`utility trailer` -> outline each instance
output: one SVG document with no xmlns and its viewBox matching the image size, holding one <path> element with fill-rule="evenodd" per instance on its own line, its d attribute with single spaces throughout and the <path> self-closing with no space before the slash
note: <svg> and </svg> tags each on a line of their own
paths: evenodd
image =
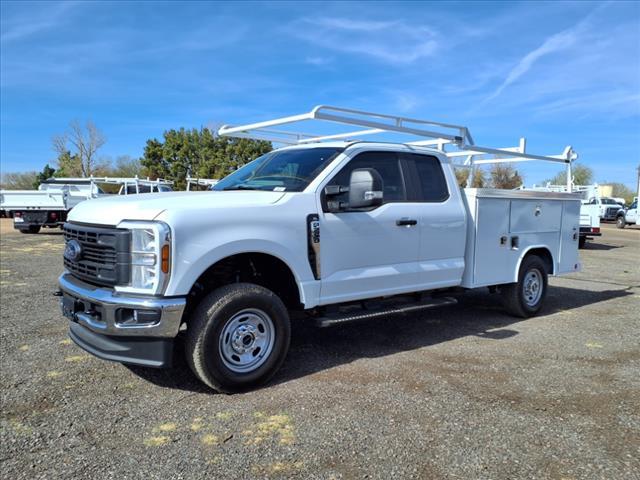
<svg viewBox="0 0 640 480">
<path fill-rule="evenodd" d="M 92 177 L 83 178 L 68 177 L 51 178 L 41 183 L 38 190 L 0 190 L 0 207 L 6 216 L 13 217 L 14 227 L 22 233 L 34 234 L 39 232 L 42 227 L 53 228 L 62 226 L 66 220 L 69 212 L 82 201 L 110 195 L 103 190 L 100 186 L 111 185 L 119 186 L 118 195 L 171 191 L 172 182 L 161 179 L 153 180 L 134 177 Z"/>
</svg>

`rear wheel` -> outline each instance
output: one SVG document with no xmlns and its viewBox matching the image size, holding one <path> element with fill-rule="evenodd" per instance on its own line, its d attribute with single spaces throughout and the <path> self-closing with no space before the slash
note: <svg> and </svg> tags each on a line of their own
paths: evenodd
<svg viewBox="0 0 640 480">
<path fill-rule="evenodd" d="M 616 222 L 616 227 L 620 229 L 622 229 L 626 227 L 626 220 L 624 216 L 621 215 L 617 217 Z"/>
<path fill-rule="evenodd" d="M 504 306 L 508 313 L 515 316 L 526 318 L 535 315 L 540 309 L 546 295 L 548 283 L 546 267 L 542 259 L 535 255 L 529 255 L 524 258 L 520 267 L 517 283 L 504 285 L 501 290 Z"/>
<path fill-rule="evenodd" d="M 583 249 L 585 247 L 587 238 L 585 237 L 587 236 L 580 236 L 579 239 L 579 245 L 578 245 L 580 249 Z"/>
<path fill-rule="evenodd" d="M 187 360 L 192 370 L 201 381 L 216 390 L 227 393 L 245 390 L 268 381 L 282 365 L 288 351 L 290 338 L 290 323 L 287 310 L 280 298 L 268 289 L 254 284 L 240 283 L 218 288 L 203 299 L 192 315 L 187 327 L 186 350 Z"/>
</svg>

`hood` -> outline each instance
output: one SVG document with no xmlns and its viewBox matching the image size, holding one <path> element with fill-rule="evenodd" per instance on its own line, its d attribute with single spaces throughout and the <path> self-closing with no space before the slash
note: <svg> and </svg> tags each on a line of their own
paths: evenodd
<svg viewBox="0 0 640 480">
<path fill-rule="evenodd" d="M 110 195 L 96 199 L 87 200 L 80 203 L 72 209 L 68 216 L 68 221 L 81 223 L 109 225 L 114 226 L 123 220 L 152 220 L 165 210 L 183 210 L 209 208 L 229 208 L 270 205 L 276 202 L 285 194 L 281 192 L 258 191 L 210 191 L 206 192 L 173 192 L 130 195 Z"/>
</svg>

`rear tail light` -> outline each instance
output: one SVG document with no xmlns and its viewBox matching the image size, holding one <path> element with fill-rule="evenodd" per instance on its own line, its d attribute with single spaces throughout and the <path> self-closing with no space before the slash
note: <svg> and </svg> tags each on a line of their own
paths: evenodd
<svg viewBox="0 0 640 480">
<path fill-rule="evenodd" d="M 600 233 L 600 228 L 598 227 L 592 227 L 591 229 L 591 233 Z"/>
<path fill-rule="evenodd" d="M 20 217 L 22 216 L 22 212 L 14 212 L 14 217 Z"/>
<path fill-rule="evenodd" d="M 54 220 L 54 222 L 57 218 L 57 213 L 55 212 L 51 212 L 50 215 L 51 220 Z"/>
</svg>

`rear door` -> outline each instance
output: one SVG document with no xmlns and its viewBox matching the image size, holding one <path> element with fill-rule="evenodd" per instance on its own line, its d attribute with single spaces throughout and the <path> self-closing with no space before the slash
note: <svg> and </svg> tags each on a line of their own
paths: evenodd
<svg viewBox="0 0 640 480">
<path fill-rule="evenodd" d="M 424 290 L 459 285 L 463 274 L 466 236 L 466 216 L 458 187 L 454 182 L 455 190 L 450 191 L 442 164 L 438 158 L 432 155 L 413 153 L 402 153 L 402 157 L 405 167 L 409 173 L 410 183 L 409 199 L 419 207 L 419 217 L 420 243 L 418 253 L 418 266 L 421 272 L 420 288 Z"/>
<path fill-rule="evenodd" d="M 422 204 L 408 201 L 408 177 L 402 161 L 395 151 L 368 151 L 356 155 L 329 181 L 328 185 L 348 186 L 351 173 L 356 168 L 374 168 L 383 178 L 383 204 L 366 211 L 344 211 L 333 213 L 327 211 L 325 199 L 321 197 L 322 211 L 319 216 L 321 245 L 320 262 L 321 292 L 321 305 L 420 290 L 421 276 L 417 263 L 420 239 L 419 218 Z M 344 198 L 331 198 L 346 202 L 349 193 L 343 193 Z"/>
</svg>

